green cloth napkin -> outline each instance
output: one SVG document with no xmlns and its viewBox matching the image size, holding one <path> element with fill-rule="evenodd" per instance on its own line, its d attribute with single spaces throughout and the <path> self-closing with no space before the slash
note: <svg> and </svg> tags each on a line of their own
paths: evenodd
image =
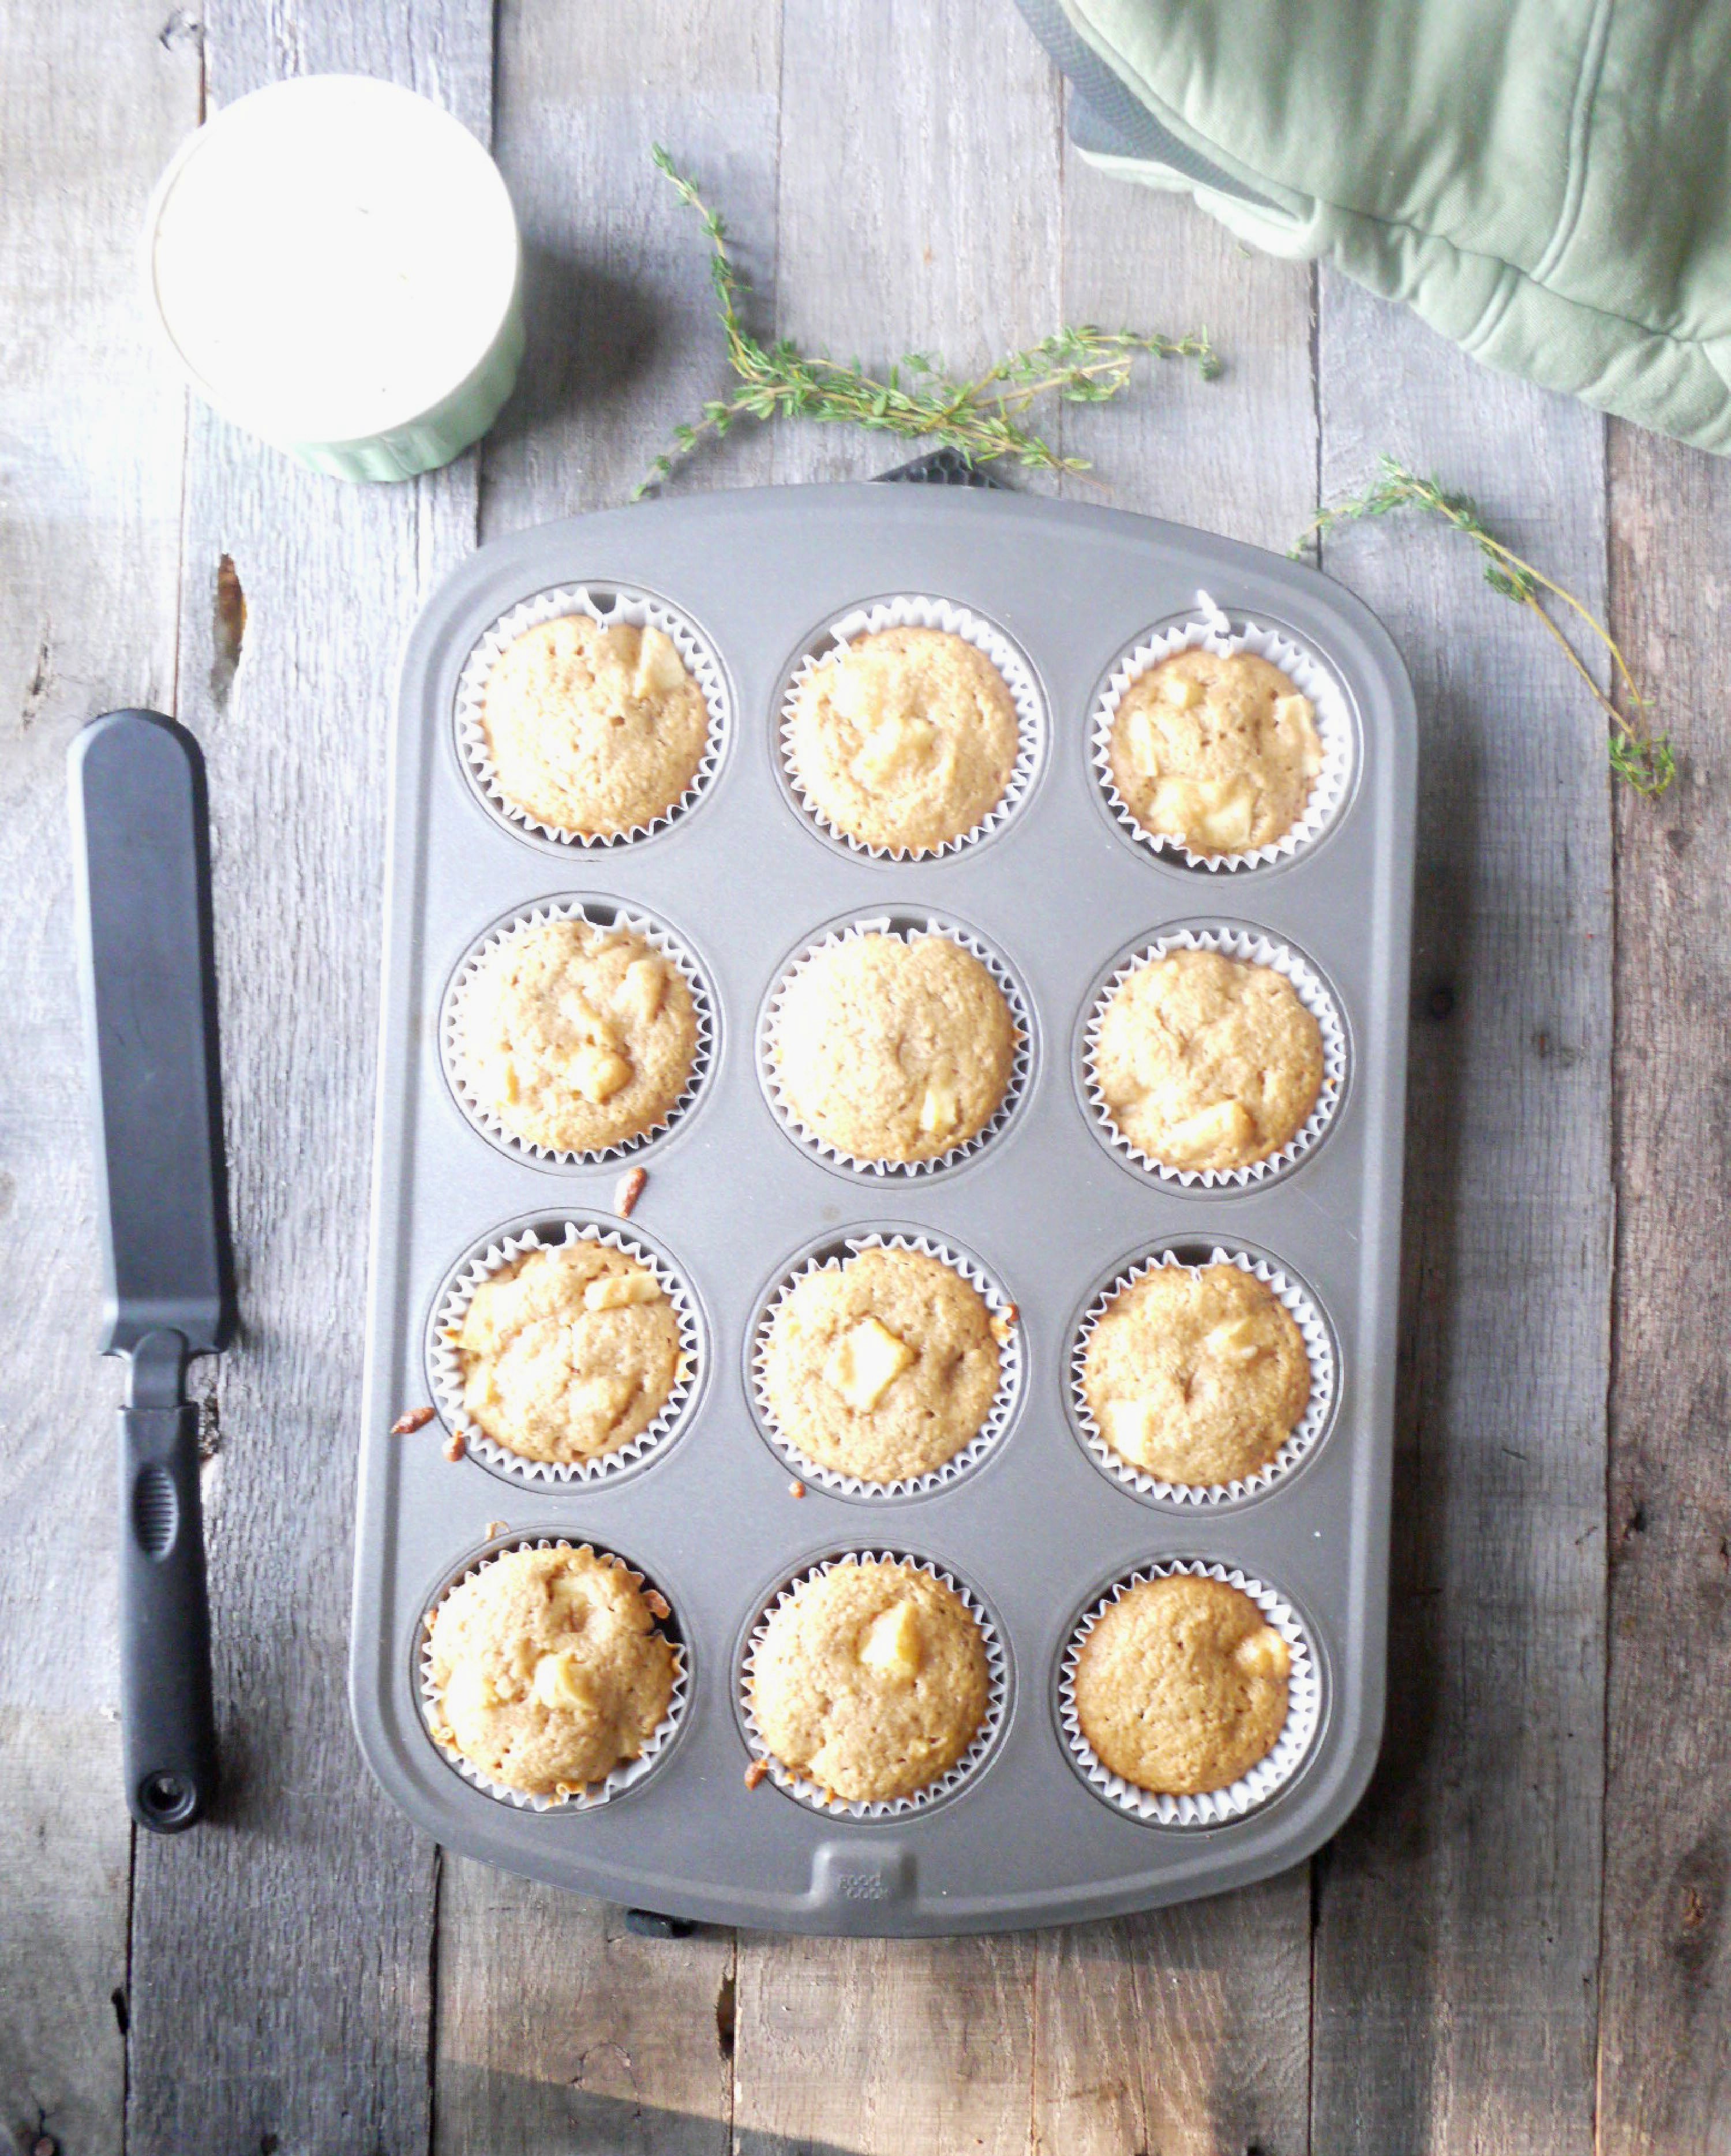
<svg viewBox="0 0 1731 2156">
<path fill-rule="evenodd" d="M 1082 94 L 1078 141 L 1092 160 L 1131 179 L 1183 190 L 1247 242 L 1281 255 L 1326 258 L 1379 294 L 1401 300 L 1477 358 L 1723 455 L 1731 444 L 1731 0 L 1021 0 L 1024 11 Z"/>
</svg>

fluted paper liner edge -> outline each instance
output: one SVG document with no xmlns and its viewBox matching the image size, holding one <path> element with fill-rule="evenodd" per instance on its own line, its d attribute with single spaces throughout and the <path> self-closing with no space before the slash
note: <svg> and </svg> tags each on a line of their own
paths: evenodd
<svg viewBox="0 0 1731 2156">
<path fill-rule="evenodd" d="M 1266 1804 L 1292 1779 L 1312 1748 L 1323 1720 L 1320 1674 L 1307 1633 L 1290 1604 L 1274 1589 L 1240 1569 L 1201 1560 L 1174 1560 L 1147 1564 L 1118 1580 L 1077 1624 L 1065 1650 L 1060 1676 L 1060 1718 L 1069 1757 L 1090 1788 L 1120 1811 L 1145 1822 L 1169 1826 L 1213 1826 L 1239 1818 Z M 1268 1624 L 1285 1639 L 1291 1653 L 1287 1718 L 1271 1752 L 1235 1781 L 1220 1790 L 1180 1797 L 1150 1792 L 1115 1774 L 1102 1761 L 1081 1731 L 1073 1686 L 1077 1662 L 1086 1639 L 1107 1610 L 1135 1587 L 1153 1579 L 1175 1576 L 1208 1578 L 1235 1588 L 1257 1604 Z"/>
<path fill-rule="evenodd" d="M 824 1270 L 839 1270 L 845 1261 L 833 1255 L 815 1255 L 781 1276 L 770 1297 L 763 1304 L 751 1355 L 752 1400 L 761 1427 L 778 1455 L 802 1481 L 840 1495 L 886 1501 L 918 1496 L 952 1486 L 982 1463 L 1002 1437 L 1019 1399 L 1024 1367 L 1020 1324 L 1011 1314 L 1016 1308 L 984 1267 L 948 1244 L 922 1235 L 871 1233 L 840 1239 L 850 1258 L 871 1249 L 911 1250 L 932 1258 L 957 1273 L 979 1294 L 993 1317 L 1008 1320 L 1008 1337 L 999 1341 L 999 1379 L 981 1428 L 955 1455 L 931 1471 L 880 1483 L 824 1466 L 809 1457 L 780 1425 L 770 1404 L 765 1382 L 768 1342 L 776 1315 L 804 1280 Z"/>
<path fill-rule="evenodd" d="M 1117 660 L 1095 702 L 1091 725 L 1092 759 L 1097 780 L 1116 821 L 1135 843 L 1153 853 L 1179 854 L 1189 867 L 1228 873 L 1291 859 L 1321 837 L 1345 804 L 1356 757 L 1351 709 L 1338 679 L 1315 652 L 1287 633 L 1246 619 L 1238 630 L 1206 590 L 1196 593 L 1197 616 L 1141 640 Z M 1175 836 L 1151 830 L 1139 821 L 1118 791 L 1111 768 L 1112 735 L 1122 698 L 1141 675 L 1180 650 L 1200 647 L 1221 656 L 1248 650 L 1281 669 L 1312 704 L 1323 759 L 1299 816 L 1279 839 L 1245 851 L 1225 855 L 1198 854 Z"/>
<path fill-rule="evenodd" d="M 831 639 L 830 649 L 809 649 L 788 681 L 778 721 L 778 752 L 789 790 L 805 819 L 828 839 L 860 858 L 928 865 L 983 843 L 1004 826 L 1026 794 L 1038 771 L 1045 747 L 1045 707 L 1030 664 L 1018 647 L 989 620 L 953 602 L 927 594 L 899 594 L 858 607 L 824 624 L 813 644 Z M 897 627 L 920 627 L 942 630 L 973 644 L 996 668 L 1010 695 L 1016 715 L 1018 749 L 1004 793 L 968 830 L 927 847 L 888 845 L 862 839 L 835 824 L 810 797 L 801 778 L 793 749 L 793 733 L 799 695 L 809 677 L 839 660 L 853 640 Z"/>
<path fill-rule="evenodd" d="M 552 588 L 521 600 L 487 628 L 472 647 L 459 678 L 455 713 L 459 756 L 472 788 L 488 812 L 509 829 L 576 850 L 594 850 L 630 844 L 653 835 L 695 808 L 714 779 L 731 731 L 732 714 L 725 674 L 708 639 L 683 613 L 665 601 L 634 588 L 596 579 L 594 583 Z M 546 823 L 506 796 L 496 774 L 483 720 L 485 684 L 496 661 L 509 643 L 543 622 L 578 613 L 604 625 L 654 626 L 669 637 L 703 698 L 707 716 L 706 739 L 697 764 L 681 796 L 657 814 L 620 833 L 585 834 Z M 592 593 L 598 589 L 613 593 L 612 603 L 604 608 Z"/>
<path fill-rule="evenodd" d="M 673 932 L 653 916 L 623 906 L 613 907 L 613 921 L 605 923 L 591 917 L 592 900 L 545 900 L 525 906 L 480 938 L 461 961 L 446 990 L 439 1022 L 439 1048 L 442 1068 L 460 1111 L 490 1140 L 515 1158 L 559 1168 L 626 1161 L 665 1136 L 692 1107 L 713 1066 L 717 1029 L 714 998 L 706 977 L 692 953 Z M 516 1131 L 474 1091 L 465 1071 L 462 1043 L 463 1006 L 484 964 L 505 944 L 554 922 L 572 921 L 602 929 L 623 928 L 639 935 L 680 973 L 691 997 L 697 1034 L 689 1074 L 679 1096 L 650 1128 L 604 1147 L 579 1151 L 547 1146 Z"/>
<path fill-rule="evenodd" d="M 1260 1493 L 1285 1479 L 1314 1449 L 1329 1424 L 1338 1386 L 1335 1351 L 1327 1324 L 1311 1292 L 1271 1260 L 1230 1246 L 1216 1244 L 1205 1263 L 1230 1265 L 1262 1282 L 1276 1295 L 1299 1328 L 1309 1365 L 1310 1392 L 1302 1416 L 1272 1458 L 1253 1473 L 1221 1484 L 1184 1484 L 1157 1476 L 1135 1465 L 1111 1445 L 1096 1421 L 1084 1394 L 1083 1374 L 1088 1341 L 1114 1300 L 1154 1271 L 1172 1267 L 1195 1272 L 1199 1267 L 1165 1248 L 1118 1273 L 1092 1299 L 1076 1332 L 1069 1358 L 1069 1402 L 1077 1430 L 1091 1458 L 1115 1481 L 1143 1496 L 1199 1508 L 1234 1502 Z"/>
<path fill-rule="evenodd" d="M 485 1252 L 466 1262 L 442 1292 L 428 1337 L 428 1374 L 440 1419 L 449 1430 L 463 1436 L 468 1452 L 516 1480 L 569 1486 L 599 1484 L 641 1464 L 675 1435 L 695 1391 L 701 1348 L 695 1306 L 688 1286 L 671 1266 L 628 1232 L 567 1219 L 562 1243 L 550 1245 L 532 1228 L 490 1243 Z M 681 1370 L 667 1400 L 644 1430 L 621 1446 L 584 1460 L 537 1460 L 517 1454 L 490 1436 L 472 1420 L 464 1406 L 461 1363 L 454 1338 L 480 1286 L 533 1250 L 565 1247 L 579 1241 L 593 1241 L 637 1261 L 651 1271 L 675 1312 L 680 1338 Z"/>
<path fill-rule="evenodd" d="M 876 1820 L 902 1817 L 930 1808 L 958 1790 L 984 1763 L 1006 1719 L 1009 1699 L 1008 1658 L 994 1622 L 980 1601 L 951 1572 L 935 1562 L 895 1551 L 860 1549 L 809 1566 L 777 1590 L 753 1624 L 737 1676 L 737 1702 L 747 1741 L 753 1759 L 765 1764 L 776 1787 L 804 1806 L 827 1817 Z M 907 1566 L 927 1574 L 953 1592 L 979 1629 L 987 1658 L 987 1705 L 979 1728 L 961 1758 L 943 1775 L 913 1794 L 886 1800 L 844 1799 L 793 1774 L 770 1749 L 758 1727 L 751 1700 L 751 1682 L 757 1652 L 767 1635 L 770 1620 L 807 1584 L 843 1564 L 881 1563 Z"/>
<path fill-rule="evenodd" d="M 669 1640 L 676 1661 L 668 1709 L 636 1758 L 615 1768 L 603 1780 L 562 1794 L 545 1795 L 496 1783 L 439 1734 L 440 1709 L 432 1675 L 431 1642 L 433 1625 L 440 1609 L 456 1590 L 503 1557 L 520 1550 L 589 1550 L 593 1555 L 619 1568 L 639 1589 L 646 1584 L 644 1576 L 614 1554 L 589 1542 L 573 1543 L 565 1537 L 523 1537 L 489 1552 L 439 1592 L 423 1613 L 417 1659 L 419 1701 L 424 1727 L 441 1756 L 470 1784 L 484 1794 L 516 1810 L 542 1813 L 593 1810 L 630 1790 L 648 1776 L 678 1732 L 689 1703 L 691 1662 L 690 1649 L 681 1641 Z"/>
</svg>

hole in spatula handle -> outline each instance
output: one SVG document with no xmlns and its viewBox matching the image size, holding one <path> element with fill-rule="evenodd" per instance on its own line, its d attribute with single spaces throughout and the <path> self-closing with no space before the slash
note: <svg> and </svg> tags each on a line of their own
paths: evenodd
<svg viewBox="0 0 1731 2156">
<path fill-rule="evenodd" d="M 170 1771 L 147 1774 L 138 1788 L 139 1804 L 152 1825 L 164 1829 L 178 1825 L 189 1818 L 198 1801 L 197 1788 L 189 1779 Z"/>
</svg>

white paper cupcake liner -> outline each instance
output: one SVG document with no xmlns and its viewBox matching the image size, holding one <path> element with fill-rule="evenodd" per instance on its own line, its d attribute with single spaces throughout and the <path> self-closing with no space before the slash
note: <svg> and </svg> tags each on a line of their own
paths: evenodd
<svg viewBox="0 0 1731 2156">
<path fill-rule="evenodd" d="M 1178 854 L 1189 868 L 1229 871 L 1267 865 L 1292 857 L 1320 837 L 1347 799 L 1355 757 L 1352 712 L 1341 684 L 1311 649 L 1282 632 L 1246 619 L 1237 629 L 1207 591 L 1198 591 L 1196 617 L 1139 640 L 1114 665 L 1096 702 L 1092 727 L 1092 758 L 1097 782 L 1117 823 L 1133 841 L 1153 852 Z M 1221 855 L 1195 853 L 1174 837 L 1152 832 L 1138 822 L 1115 785 L 1111 771 L 1111 737 L 1120 702 L 1135 680 L 1153 666 L 1183 649 L 1199 646 L 1221 656 L 1247 650 L 1278 666 L 1312 703 L 1323 762 L 1300 817 L 1280 839 L 1247 851 Z"/>
<path fill-rule="evenodd" d="M 1002 828 L 1030 787 L 1044 750 L 1044 706 L 1030 666 L 1022 653 L 994 624 L 954 603 L 929 595 L 899 594 L 855 608 L 829 623 L 788 679 L 782 704 L 778 732 L 781 763 L 788 791 L 805 819 L 827 839 L 862 858 L 928 863 L 978 844 Z M 854 640 L 896 627 L 919 627 L 944 631 L 972 643 L 995 665 L 1010 694 L 1017 719 L 1018 751 L 1004 793 L 968 831 L 926 849 L 869 844 L 835 825 L 809 796 L 802 782 L 793 752 L 793 732 L 799 696 L 809 676 L 837 661 Z"/>
<path fill-rule="evenodd" d="M 494 1782 L 438 1734 L 439 1725 L 439 1697 L 432 1678 L 431 1632 L 439 1609 L 458 1588 L 513 1550 L 587 1549 L 617 1565 L 640 1588 L 654 1584 L 623 1560 L 591 1543 L 574 1544 L 565 1538 L 521 1538 L 491 1551 L 442 1589 L 424 1614 L 417 1657 L 418 1691 L 424 1726 L 443 1757 L 469 1784 L 496 1800 L 533 1812 L 593 1810 L 634 1789 L 652 1772 L 680 1728 L 690 1697 L 691 1655 L 683 1641 L 672 1641 L 676 1661 L 669 1708 L 637 1759 L 622 1764 L 602 1780 L 562 1795 L 536 1794 Z"/>
<path fill-rule="evenodd" d="M 1121 1812 L 1145 1822 L 1167 1826 L 1214 1826 L 1240 1818 L 1266 1802 L 1291 1780 L 1305 1760 L 1320 1728 L 1323 1702 L 1320 1674 L 1308 1635 L 1292 1606 L 1273 1589 L 1238 1569 L 1201 1561 L 1173 1561 L 1148 1564 L 1117 1583 L 1078 1623 L 1063 1656 L 1059 1680 L 1059 1715 L 1069 1758 L 1089 1788 Z M 1268 1623 L 1287 1640 L 1291 1652 L 1288 1713 L 1271 1752 L 1228 1787 L 1196 1795 L 1174 1796 L 1150 1792 L 1110 1771 L 1082 1733 L 1074 1691 L 1076 1668 L 1088 1634 L 1110 1607 L 1133 1588 L 1152 1579 L 1178 1575 L 1210 1578 L 1238 1589 L 1258 1604 Z"/>
<path fill-rule="evenodd" d="M 1081 1045 L 1081 1081 L 1097 1130 L 1114 1153 L 1143 1172 L 1175 1186 L 1245 1188 L 1266 1181 L 1292 1166 L 1317 1144 L 1332 1123 L 1343 1096 L 1348 1064 L 1346 1029 L 1332 993 L 1309 962 L 1290 946 L 1260 931 L 1224 927 L 1205 930 L 1178 930 L 1143 944 L 1121 963 L 1096 993 L 1085 1025 Z M 1094 1076 L 1094 1060 L 1102 1019 L 1115 993 L 1134 972 L 1178 949 L 1210 951 L 1271 968 L 1285 978 L 1319 1025 L 1324 1068 L 1317 1101 L 1300 1130 L 1273 1154 L 1245 1167 L 1219 1170 L 1177 1168 L 1161 1162 L 1135 1144 L 1118 1129 Z"/>
<path fill-rule="evenodd" d="M 1022 1379 L 1023 1356 L 1020 1327 L 1012 1321 L 999 1347 L 999 1382 L 980 1431 L 939 1468 L 877 1484 L 821 1465 L 806 1455 L 778 1424 L 765 1383 L 769 1332 L 778 1311 L 804 1280 L 819 1271 L 840 1270 L 845 1259 L 833 1254 L 813 1257 L 783 1276 L 763 1309 L 754 1332 L 751 1363 L 752 1394 L 762 1430 L 779 1456 L 803 1481 L 845 1496 L 880 1500 L 907 1498 L 950 1486 L 979 1466 L 1001 1437 L 1015 1409 Z M 979 1293 L 993 1317 L 1007 1317 L 1016 1308 L 981 1265 L 948 1245 L 919 1235 L 872 1232 L 844 1239 L 842 1247 L 849 1258 L 871 1249 L 913 1251 L 937 1260 L 960 1276 Z"/>
<path fill-rule="evenodd" d="M 1196 1265 L 1166 1250 L 1120 1273 L 1092 1300 L 1078 1327 L 1070 1357 L 1069 1400 L 1076 1430 L 1092 1460 L 1117 1483 L 1146 1498 L 1194 1507 L 1216 1506 L 1257 1495 L 1284 1478 L 1315 1448 L 1330 1423 L 1338 1389 L 1335 1352 L 1329 1330 L 1311 1295 L 1270 1260 L 1231 1247 L 1214 1246 L 1205 1263 L 1232 1265 L 1270 1287 L 1300 1328 L 1310 1368 L 1311 1390 L 1303 1415 L 1271 1460 L 1250 1476 L 1215 1485 L 1176 1484 L 1140 1470 L 1109 1445 L 1092 1415 L 1082 1386 L 1088 1339 L 1114 1300 L 1154 1270 L 1174 1267 L 1194 1271 Z"/>
<path fill-rule="evenodd" d="M 629 1158 L 662 1137 L 693 1106 L 713 1065 L 716 1035 L 715 1002 L 706 973 L 686 946 L 656 919 L 622 906 L 575 898 L 540 901 L 486 932 L 462 959 L 445 992 L 439 1024 L 439 1054 L 446 1081 L 462 1113 L 491 1141 L 511 1155 L 543 1166 L 588 1166 Z M 640 936 L 678 970 L 691 993 L 698 1034 L 691 1071 L 681 1095 L 648 1130 L 604 1147 L 577 1151 L 546 1147 L 512 1130 L 470 1087 L 461 1051 L 462 1006 L 483 963 L 503 945 L 552 921 L 583 921 L 597 927 L 628 929 Z"/>
<path fill-rule="evenodd" d="M 474 646 L 460 676 L 455 702 L 456 738 L 462 765 L 477 796 L 496 819 L 521 834 L 569 848 L 596 849 L 630 844 L 651 835 L 695 808 L 712 780 L 724 752 L 732 722 L 731 701 L 723 670 L 708 640 L 683 613 L 650 593 L 599 583 L 559 588 L 532 595 L 494 622 Z M 578 614 L 609 625 L 654 626 L 667 635 L 701 690 L 709 717 L 706 747 L 689 783 L 679 799 L 659 814 L 622 833 L 588 835 L 546 824 L 506 796 L 494 767 L 482 716 L 485 685 L 493 665 L 506 645 L 531 628 L 558 617 Z"/>
<path fill-rule="evenodd" d="M 916 921 L 888 913 L 858 918 L 814 940 L 784 967 L 763 1008 L 758 1028 L 757 1057 L 760 1081 L 776 1119 L 794 1142 L 815 1158 L 852 1171 L 887 1179 L 911 1180 L 956 1166 L 989 1145 L 1006 1126 L 1026 1092 L 1032 1060 L 1031 1008 L 1019 983 L 997 952 L 973 932 L 937 915 L 921 915 Z M 982 1130 L 972 1138 L 932 1158 L 912 1163 L 858 1158 L 803 1124 L 783 1090 L 771 1050 L 785 994 L 801 970 L 821 952 L 865 935 L 892 933 L 912 943 L 928 936 L 944 937 L 959 945 L 984 965 L 1005 999 L 1018 1037 L 1003 1101 Z"/>
<path fill-rule="evenodd" d="M 677 1272 L 648 1245 L 628 1233 L 567 1219 L 560 1244 L 548 1245 L 534 1228 L 503 1236 L 459 1269 L 440 1295 L 429 1332 L 426 1369 L 439 1419 L 449 1430 L 462 1434 L 468 1455 L 515 1480 L 563 1485 L 599 1483 L 638 1466 L 674 1436 L 696 1392 L 701 1346 L 696 1309 L 690 1291 Z M 642 1432 L 617 1449 L 593 1458 L 573 1461 L 544 1461 L 524 1458 L 486 1435 L 464 1409 L 461 1361 L 455 1342 L 477 1289 L 483 1282 L 531 1250 L 582 1242 L 591 1241 L 636 1260 L 650 1270 L 675 1311 L 679 1332 L 681 1372 L 667 1401 Z"/>
<path fill-rule="evenodd" d="M 897 1818 L 929 1809 L 952 1795 L 981 1768 L 990 1753 L 1006 1718 L 1009 1702 L 1009 1661 L 995 1622 L 976 1596 L 945 1568 L 906 1552 L 860 1550 L 809 1566 L 778 1590 L 752 1626 L 741 1664 L 737 1702 L 745 1736 L 753 1758 L 764 1763 L 775 1786 L 802 1804 L 827 1817 L 876 1820 Z M 770 1620 L 806 1584 L 841 1565 L 874 1562 L 909 1564 L 954 1592 L 980 1629 L 988 1661 L 988 1702 L 980 1727 L 964 1754 L 946 1774 L 912 1795 L 878 1801 L 843 1799 L 791 1773 L 769 1749 L 755 1722 L 750 1689 L 757 1651 L 766 1637 Z"/>
</svg>

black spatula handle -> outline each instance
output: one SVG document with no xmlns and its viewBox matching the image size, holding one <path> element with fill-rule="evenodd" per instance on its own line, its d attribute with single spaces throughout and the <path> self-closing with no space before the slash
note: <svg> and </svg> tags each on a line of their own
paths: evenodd
<svg viewBox="0 0 1731 2156">
<path fill-rule="evenodd" d="M 198 1409 L 185 1404 L 162 1407 L 122 1407 L 120 1449 L 121 1707 L 125 1784 L 130 1810 L 141 1825 L 157 1832 L 176 1832 L 191 1825 L 205 1812 L 215 1792 L 217 1769 L 210 1664 L 210 1643 L 198 1476 Z"/>
</svg>

